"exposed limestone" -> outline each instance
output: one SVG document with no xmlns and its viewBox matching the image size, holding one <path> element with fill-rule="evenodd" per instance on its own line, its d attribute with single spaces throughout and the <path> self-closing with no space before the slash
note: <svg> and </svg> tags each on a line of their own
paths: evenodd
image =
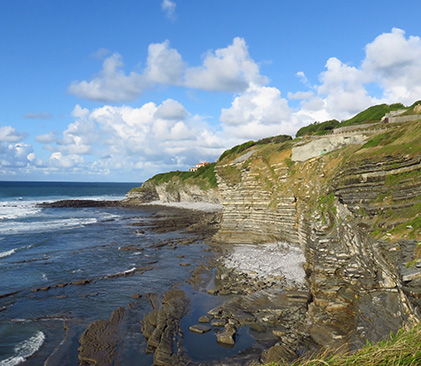
<svg viewBox="0 0 421 366">
<path fill-rule="evenodd" d="M 112 313 L 109 321 L 103 320 L 99 320 L 92 323 L 89 327 L 82 335 L 80 339 L 79 356 L 78 354 L 79 359 L 82 364 L 96 365 L 101 366 L 114 365 L 117 354 L 117 348 L 119 340 L 119 324 L 124 316 L 125 310 L 122 306 Z"/>
<path fill-rule="evenodd" d="M 222 344 L 229 345 L 234 345 L 235 343 L 235 339 L 236 329 L 233 324 L 227 323 L 224 327 L 224 331 L 217 333 L 217 342 Z"/>
<path fill-rule="evenodd" d="M 163 297 L 161 305 L 157 301 L 156 296 L 150 294 L 151 303 L 153 307 L 153 311 L 145 316 L 142 323 L 142 330 L 143 334 L 147 340 L 147 352 L 154 353 L 154 366 L 168 366 L 183 365 L 183 360 L 182 353 L 178 344 L 174 344 L 174 340 L 180 332 L 179 327 L 179 323 L 181 319 L 187 311 L 188 302 L 183 291 L 178 289 L 170 289 Z"/>
<path fill-rule="evenodd" d="M 200 324 L 198 325 L 193 325 L 189 327 L 189 330 L 195 333 L 197 333 L 202 334 L 210 331 L 211 329 L 211 327 Z"/>
<path fill-rule="evenodd" d="M 220 201 L 218 191 L 216 188 L 210 188 L 205 190 L 196 185 L 190 184 L 184 184 L 177 180 L 178 181 L 173 181 L 156 184 L 149 182 L 145 182 L 140 189 L 132 190 L 126 194 L 127 199 L 125 202 L 128 204 L 138 204 L 147 203 L 155 201 L 170 202 L 200 202 L 219 203 Z"/>
<path fill-rule="evenodd" d="M 306 143 L 298 144 L 292 148 L 292 154 L 291 161 L 304 161 L 316 157 L 320 156 L 327 153 L 338 149 L 347 145 L 354 144 L 360 144 L 367 139 L 367 135 L 361 134 L 351 134 L 343 136 L 332 135 L 313 139 Z"/>
<path fill-rule="evenodd" d="M 350 137 L 352 144 L 336 153 L 320 155 L 308 160 L 299 158 L 289 150 L 268 156 L 256 150 L 245 159 L 224 160 L 216 166 L 218 185 L 224 210 L 220 230 L 214 238 L 222 243 L 245 244 L 278 242 L 283 241 L 304 251 L 306 262 L 305 269 L 312 297 L 306 312 L 305 328 L 316 342 L 323 346 L 336 347 L 345 345 L 352 349 L 359 348 L 367 339 L 374 342 L 404 326 L 420 321 L 421 295 L 418 261 L 414 261 L 414 254 L 417 248 L 417 240 L 391 240 L 393 233 L 382 239 L 376 239 L 372 234 L 376 227 L 391 229 L 415 217 L 408 216 L 408 212 L 416 212 L 421 194 L 421 156 L 416 154 L 385 154 L 372 157 L 363 150 L 361 156 L 350 157 L 353 151 L 357 151 L 366 138 L 362 135 L 354 141 L 355 134 Z M 224 288 L 224 276 L 219 277 L 220 285 L 215 291 L 221 294 L 234 293 L 250 293 L 245 290 L 250 279 L 234 270 L 227 275 L 234 284 Z M 274 285 L 261 281 L 253 290 L 269 288 Z M 220 309 L 211 314 L 216 318 L 222 318 Z M 419 234 L 419 230 L 407 225 L 407 229 Z M 397 219 L 392 220 L 387 217 L 393 214 Z M 412 267 L 406 263 L 415 263 Z"/>
<path fill-rule="evenodd" d="M 296 199 L 292 191 L 287 192 L 283 195 L 277 195 L 274 189 L 288 179 L 288 169 L 283 163 L 271 166 L 261 159 L 257 159 L 253 164 L 241 163 L 234 163 L 230 165 L 220 165 L 216 167 L 218 185 L 222 203 L 224 208 L 221 229 L 214 238 L 220 241 L 239 244 L 244 243 L 260 243 L 282 241 L 298 243 L 297 224 Z M 241 179 L 237 182 L 224 178 L 223 169 L 228 166 L 238 171 Z"/>
</svg>

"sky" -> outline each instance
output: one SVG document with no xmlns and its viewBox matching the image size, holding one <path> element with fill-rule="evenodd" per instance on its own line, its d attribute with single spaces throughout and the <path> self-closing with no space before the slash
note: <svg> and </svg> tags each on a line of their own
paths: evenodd
<svg viewBox="0 0 421 366">
<path fill-rule="evenodd" d="M 346 119 L 375 104 L 400 102 L 408 106 L 421 98 L 421 2 L 412 0 L 298 0 L 292 1 L 260 0 L 0 0 L 0 180 L 27 181 L 141 182 L 158 173 L 174 170 L 187 170 L 201 161 L 215 162 L 223 151 L 243 142 L 281 134 L 294 135 L 299 128 L 317 121 Z"/>
</svg>

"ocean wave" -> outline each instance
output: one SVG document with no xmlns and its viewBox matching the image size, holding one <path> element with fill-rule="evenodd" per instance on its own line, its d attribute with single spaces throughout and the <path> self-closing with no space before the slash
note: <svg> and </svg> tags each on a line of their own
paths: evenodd
<svg viewBox="0 0 421 366">
<path fill-rule="evenodd" d="M 35 335 L 24 341 L 18 344 L 14 348 L 14 355 L 4 360 L 0 361 L 0 366 L 14 366 L 26 361 L 26 359 L 30 357 L 36 353 L 41 347 L 45 341 L 45 335 L 42 331 L 38 331 Z"/>
<path fill-rule="evenodd" d="M 21 218 L 30 216 L 34 216 L 42 210 L 36 206 L 37 202 L 35 201 L 8 201 L 0 203 L 0 221 L 7 220 L 13 220 Z"/>
<path fill-rule="evenodd" d="M 33 245 L 26 245 L 28 246 L 17 247 L 19 248 L 14 248 L 10 250 L 2 252 L 0 252 L 0 259 L 3 258 L 7 257 L 16 253 L 16 251 L 19 251 L 24 249 L 28 249 L 33 247 Z"/>
<path fill-rule="evenodd" d="M 98 222 L 98 218 L 86 217 L 82 217 L 78 218 L 66 218 L 47 221 L 23 222 L 18 222 L 11 225 L 8 223 L 0 222 L 0 234 L 12 234 L 32 232 L 43 232 L 57 230 L 68 229 L 72 229 L 76 227 L 81 227 Z"/>
<path fill-rule="evenodd" d="M 2 252 L 0 252 L 0 258 L 3 258 L 11 255 L 15 253 L 16 251 L 16 249 L 13 249 L 8 251 Z"/>
</svg>

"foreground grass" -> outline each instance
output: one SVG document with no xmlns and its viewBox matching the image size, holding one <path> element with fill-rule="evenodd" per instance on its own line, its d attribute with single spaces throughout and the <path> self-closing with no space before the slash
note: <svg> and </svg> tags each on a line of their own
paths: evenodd
<svg viewBox="0 0 421 366">
<path fill-rule="evenodd" d="M 264 365 L 266 366 L 320 366 L 324 365 L 331 366 L 355 366 L 359 365 L 378 366 L 394 365 L 403 366 L 416 366 L 421 365 L 421 324 L 419 324 L 408 331 L 400 331 L 395 335 L 391 334 L 390 338 L 382 341 L 374 345 L 368 344 L 356 353 L 351 355 L 346 355 L 339 353 L 333 355 L 326 352 L 318 355 L 309 360 L 299 360 L 291 364 L 287 363 L 274 363 Z"/>
</svg>

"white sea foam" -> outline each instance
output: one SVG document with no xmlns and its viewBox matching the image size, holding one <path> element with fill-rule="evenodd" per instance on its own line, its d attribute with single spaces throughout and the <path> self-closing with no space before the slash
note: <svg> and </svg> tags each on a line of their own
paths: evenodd
<svg viewBox="0 0 421 366">
<path fill-rule="evenodd" d="M 23 246 L 18 248 L 14 248 L 8 251 L 0 252 L 0 258 L 4 258 L 11 255 L 16 253 L 16 251 L 19 251 L 24 249 L 28 249 L 32 247 L 33 247 L 33 245 L 29 245 L 27 246 Z"/>
<path fill-rule="evenodd" d="M 2 252 L 0 252 L 0 258 L 3 258 L 11 255 L 15 253 L 16 251 L 16 249 L 13 249 L 8 251 Z"/>
<path fill-rule="evenodd" d="M 30 357 L 36 353 L 40 349 L 43 344 L 45 340 L 45 334 L 39 330 L 35 335 L 28 339 L 16 345 L 14 349 L 15 353 L 14 355 L 4 360 L 0 361 L 0 366 L 14 366 L 26 361 L 26 359 Z"/>
<path fill-rule="evenodd" d="M 98 222 L 97 218 L 84 217 L 76 218 L 66 218 L 47 221 L 21 222 L 15 222 L 11 225 L 5 222 L 0 222 L 0 234 L 11 234 L 31 232 L 43 232 L 55 230 L 66 229 L 71 229 L 76 227 L 80 227 Z"/>
<path fill-rule="evenodd" d="M 4 201 L 0 203 L 0 221 L 5 220 L 11 220 L 25 217 L 30 216 L 34 216 L 42 210 L 36 206 L 37 202 L 35 201 Z"/>
<path fill-rule="evenodd" d="M 127 274 L 134 273 L 136 271 L 136 267 L 134 267 L 130 269 L 123 272 L 121 273 Z"/>
<path fill-rule="evenodd" d="M 265 278 L 273 276 L 284 276 L 287 283 L 300 285 L 304 284 L 305 274 L 303 267 L 305 260 L 303 253 L 300 248 L 294 247 L 286 243 L 269 243 L 271 244 L 249 245 L 237 245 L 233 247 L 233 252 L 224 259 L 224 263 L 226 267 L 235 269 L 240 272 L 245 273 L 256 278 Z"/>
</svg>

